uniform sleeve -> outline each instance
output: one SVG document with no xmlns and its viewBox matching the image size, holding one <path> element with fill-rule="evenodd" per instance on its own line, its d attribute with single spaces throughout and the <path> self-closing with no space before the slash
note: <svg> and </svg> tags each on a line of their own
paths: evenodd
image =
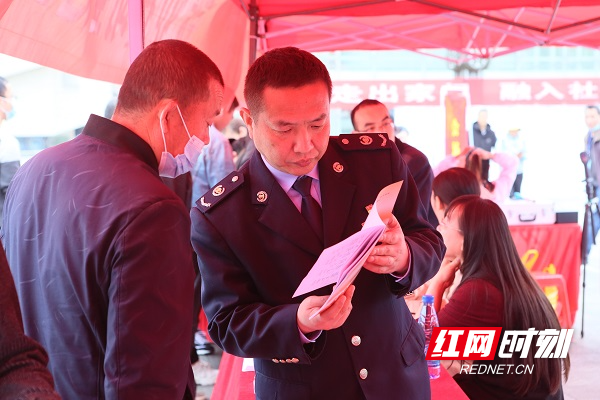
<svg viewBox="0 0 600 400">
<path fill-rule="evenodd" d="M 427 219 L 432 226 L 436 227 L 438 223 L 436 215 L 431 206 L 431 200 L 432 186 L 434 177 L 432 169 L 427 159 L 423 159 L 419 169 L 416 170 L 416 174 L 413 174 L 414 180 L 419 192 L 419 196 L 427 213 Z M 410 168 L 411 172 L 416 169 Z"/>
<path fill-rule="evenodd" d="M 420 199 L 419 191 L 406 165 L 398 153 L 393 151 L 392 160 L 392 171 L 399 171 L 394 176 L 394 180 L 404 180 L 394 209 L 394 213 L 403 230 L 407 244 L 410 249 L 410 263 L 408 275 L 401 282 L 392 282 L 392 291 L 398 295 L 402 295 L 421 286 L 435 275 L 439 269 L 445 250 L 441 234 L 428 222 L 428 213 Z"/>
<path fill-rule="evenodd" d="M 402 157 L 406 163 L 418 189 L 421 200 L 426 210 L 430 210 L 430 204 L 432 189 L 433 177 L 434 179 L 432 169 L 426 156 L 415 148 L 410 147 L 401 151 Z"/>
<path fill-rule="evenodd" d="M 105 375 L 104 389 L 107 398 L 132 399 L 154 398 L 167 399 L 182 399 L 185 392 L 190 365 L 189 352 L 192 339 L 193 285 L 195 274 L 189 236 L 190 229 L 189 216 L 181 201 L 174 199 L 155 203 L 136 216 L 128 225 L 117 240 L 112 267 L 109 294 L 107 345 L 104 363 Z"/>
<path fill-rule="evenodd" d="M 47 354 L 39 344 L 24 334 L 18 300 L 13 281 L 4 252 L 0 246 L 0 399 L 21 399 L 56 400 L 61 399 L 53 388 L 53 380 L 46 366 L 48 361 Z"/>
</svg>

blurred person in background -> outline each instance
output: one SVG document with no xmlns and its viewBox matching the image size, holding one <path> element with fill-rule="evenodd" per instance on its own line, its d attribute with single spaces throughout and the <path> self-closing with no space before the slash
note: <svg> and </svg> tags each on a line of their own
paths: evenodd
<svg viewBox="0 0 600 400">
<path fill-rule="evenodd" d="M 479 111 L 477 120 L 473 125 L 472 132 L 473 146 L 488 151 L 486 152 L 491 152 L 497 142 L 497 138 L 488 121 L 488 111 L 484 109 Z M 489 159 L 483 159 L 481 167 L 481 179 L 485 181 L 489 180 Z"/>
<path fill-rule="evenodd" d="M 395 136 L 395 130 L 394 123 L 386 106 L 377 100 L 369 99 L 365 99 L 355 106 L 351 113 L 351 119 L 355 133 L 382 133 L 391 141 L 395 143 L 415 182 L 419 191 L 419 196 L 421 201 L 428 213 L 428 221 L 435 227 L 438 222 L 430 205 L 431 189 L 433 178 L 433 173 L 427 157 L 420 151 L 413 147 L 403 142 Z"/>
<path fill-rule="evenodd" d="M 518 158 L 519 162 L 517 168 L 517 174 L 510 193 L 510 198 L 519 200 L 522 199 L 521 192 L 521 188 L 523 177 L 523 167 L 526 154 L 526 143 L 520 132 L 521 132 L 520 128 L 510 128 L 507 135 L 500 141 L 498 147 L 501 152 L 503 152 L 514 155 Z"/>
<path fill-rule="evenodd" d="M 588 160 L 585 165 L 586 170 L 586 174 L 589 180 L 586 184 L 586 190 L 588 197 L 597 198 L 599 194 L 600 176 L 600 107 L 593 105 L 588 105 L 585 110 L 585 122 L 588 128 L 588 131 L 585 137 L 584 144 L 584 152 L 587 153 Z M 588 255 L 597 235 L 600 230 L 600 215 L 596 212 L 592 212 L 591 219 L 591 226 L 588 225 L 587 217 L 584 226 L 583 240 L 585 241 L 585 255 Z M 588 184 L 592 185 L 589 188 Z"/>
<path fill-rule="evenodd" d="M 238 100 L 234 97 L 231 104 L 222 110 L 220 114 L 215 118 L 213 123 L 209 128 L 210 143 L 204 147 L 201 154 L 194 167 L 192 175 L 193 184 L 192 205 L 213 186 L 235 169 L 233 158 L 233 149 L 228 139 L 224 134 L 225 129 L 232 119 L 235 111 L 239 104 Z"/>
<path fill-rule="evenodd" d="M 588 128 L 588 131 L 585 137 L 584 151 L 589 155 L 591 161 L 589 171 L 593 180 L 593 184 L 595 188 L 595 195 L 597 196 L 600 183 L 600 107 L 593 105 L 587 105 L 585 112 L 585 121 Z"/>
<path fill-rule="evenodd" d="M 241 119 L 233 119 L 229 126 L 230 130 L 236 133 L 237 138 L 231 143 L 234 151 L 234 160 L 236 169 L 239 169 L 252 155 L 255 149 L 254 143 L 252 139 L 248 134 L 248 129 Z"/>
<path fill-rule="evenodd" d="M 499 204 L 505 202 L 509 197 L 511 188 L 515 180 L 519 161 L 517 157 L 511 154 L 498 152 L 493 153 L 479 148 L 467 147 L 457 156 L 449 155 L 434 168 L 434 173 L 436 176 L 448 169 L 454 167 L 459 167 L 468 169 L 478 177 L 482 176 L 481 175 L 482 162 L 486 160 L 492 160 L 500 166 L 501 171 L 497 179 L 493 182 L 480 178 L 481 193 L 481 197 L 492 200 Z"/>
<path fill-rule="evenodd" d="M 18 140 L 3 129 L 5 121 L 12 119 L 16 113 L 15 102 L 10 83 L 4 78 L 0 76 L 0 228 L 2 225 L 2 219 L 6 194 L 9 184 L 20 165 L 21 154 L 20 147 Z"/>
<path fill-rule="evenodd" d="M 246 126 L 241 118 L 233 118 L 228 125 L 225 131 L 225 135 L 229 140 L 232 145 L 238 140 L 248 135 L 248 131 Z M 235 147 L 234 150 L 235 152 Z"/>
</svg>

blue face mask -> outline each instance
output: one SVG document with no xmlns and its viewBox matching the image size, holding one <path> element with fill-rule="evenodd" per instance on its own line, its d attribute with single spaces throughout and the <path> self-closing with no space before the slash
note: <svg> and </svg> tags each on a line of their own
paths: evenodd
<svg viewBox="0 0 600 400">
<path fill-rule="evenodd" d="M 195 136 L 191 136 L 182 115 L 178 105 L 177 104 L 177 109 L 182 120 L 185 129 L 189 139 L 184 149 L 184 154 L 180 154 L 175 157 L 167 151 L 166 141 L 164 131 L 162 125 L 162 113 L 159 118 L 159 122 L 165 149 L 161 156 L 161 159 L 158 167 L 159 171 L 159 175 L 163 177 L 174 178 L 192 170 L 200 155 L 202 149 L 205 145 L 205 143 Z"/>
<path fill-rule="evenodd" d="M 12 101 L 7 98 L 2 97 L 3 101 L 4 100 L 11 105 L 11 109 L 10 110 L 6 110 L 3 106 L 0 106 L 0 111 L 2 111 L 5 115 L 5 119 L 8 120 L 12 119 L 15 115 L 15 106 L 14 101 Z"/>
</svg>

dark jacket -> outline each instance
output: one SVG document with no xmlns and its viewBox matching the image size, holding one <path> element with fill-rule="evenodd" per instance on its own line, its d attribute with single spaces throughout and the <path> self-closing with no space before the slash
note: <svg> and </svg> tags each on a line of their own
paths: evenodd
<svg viewBox="0 0 600 400">
<path fill-rule="evenodd" d="M 497 141 L 496 135 L 488 123 L 484 132 L 482 132 L 477 121 L 473 125 L 473 147 L 481 148 L 487 151 L 491 151 L 495 145 Z"/>
<path fill-rule="evenodd" d="M 47 354 L 39 344 L 24 334 L 19 305 L 12 276 L 2 247 L 0 245 L 0 399 L 45 400 L 56 400 L 61 399 L 53 389 L 53 381 L 49 371 L 46 367 L 48 360 Z"/>
<path fill-rule="evenodd" d="M 315 343 L 303 345 L 296 322 L 297 306 L 307 295 L 328 295 L 331 291 L 331 285 L 295 299 L 292 295 L 323 249 L 313 231 L 267 168 L 258 152 L 239 171 L 233 173 L 220 183 L 221 187 L 200 199 L 192 210 L 192 242 L 198 254 L 203 282 L 202 300 L 209 322 L 209 333 L 218 345 L 233 355 L 254 358 L 256 373 L 256 393 L 258 399 L 391 399 L 398 398 L 429 399 L 430 385 L 423 353 L 424 335 L 409 312 L 402 296 L 428 280 L 438 270 L 444 250 L 441 237 L 428 223 L 415 185 L 396 147 L 390 141 L 371 134 L 372 144 L 362 145 L 359 139 L 368 135 L 342 135 L 330 139 L 329 147 L 318 164 L 324 227 L 325 247 L 330 246 L 358 231 L 368 215 L 367 207 L 373 203 L 380 189 L 395 181 L 404 180 L 394 212 L 402 227 L 411 252 L 412 262 L 408 276 L 399 283 L 393 277 L 362 270 L 356 279 L 352 313 L 342 327 L 322 333 Z"/>
<path fill-rule="evenodd" d="M 57 390 L 64 399 L 182 399 L 191 377 L 189 351 L 192 335 L 193 282 L 195 277 L 189 240 L 190 225 L 188 211 L 182 202 L 159 178 L 156 157 L 148 144 L 128 129 L 109 120 L 92 115 L 81 135 L 68 142 L 42 151 L 19 169 L 8 191 L 4 223 L 6 251 L 21 302 L 26 333 L 42 343 L 50 358 L 49 367 L 55 379 Z"/>
<path fill-rule="evenodd" d="M 419 196 L 427 212 L 427 216 L 428 220 L 432 226 L 437 227 L 438 223 L 437 218 L 431 206 L 431 201 L 432 185 L 434 177 L 433 172 L 427 157 L 420 151 L 396 138 L 395 142 L 403 159 L 407 166 L 409 171 L 413 178 L 419 192 Z"/>
</svg>

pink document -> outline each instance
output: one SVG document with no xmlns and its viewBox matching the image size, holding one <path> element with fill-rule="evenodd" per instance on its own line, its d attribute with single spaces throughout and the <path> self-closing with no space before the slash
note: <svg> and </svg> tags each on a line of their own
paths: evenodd
<svg viewBox="0 0 600 400">
<path fill-rule="evenodd" d="M 384 222 L 391 214 L 403 181 L 400 181 L 387 186 L 380 191 L 366 220 L 361 230 L 333 246 L 326 248 L 321 254 L 307 275 L 300 284 L 293 296 L 299 296 L 328 285 L 336 283 L 332 293 L 326 302 L 311 318 L 328 308 L 352 283 L 360 271 L 365 261 L 383 234 L 386 228 Z"/>
</svg>

